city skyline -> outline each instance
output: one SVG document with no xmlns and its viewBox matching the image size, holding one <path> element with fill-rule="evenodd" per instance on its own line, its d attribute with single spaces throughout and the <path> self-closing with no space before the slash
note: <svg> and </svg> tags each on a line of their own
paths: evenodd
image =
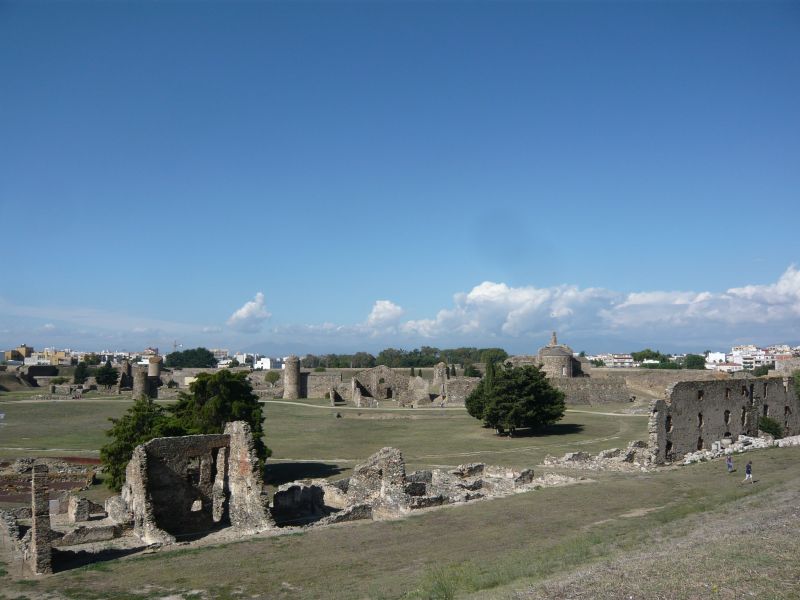
<svg viewBox="0 0 800 600">
<path fill-rule="evenodd" d="M 800 6 L 793 3 L 57 3 L 0 3 L 0 73 L 5 84 L 0 115 L 0 205 L 8 254 L 0 295 L 0 344 L 121 349 L 186 346 L 227 347 L 273 354 L 374 351 L 387 347 L 499 346 L 518 354 L 540 347 L 554 330 L 577 351 L 627 351 L 649 346 L 672 352 L 725 348 L 741 342 L 800 344 L 800 196 L 800 79 Z"/>
</svg>

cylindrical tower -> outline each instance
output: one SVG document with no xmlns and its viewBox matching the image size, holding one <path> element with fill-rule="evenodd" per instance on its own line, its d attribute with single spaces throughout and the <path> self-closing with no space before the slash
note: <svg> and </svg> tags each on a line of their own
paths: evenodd
<svg viewBox="0 0 800 600">
<path fill-rule="evenodd" d="M 150 378 L 154 377 L 156 378 L 160 377 L 161 363 L 161 356 L 152 356 L 148 359 L 148 363 L 147 376 Z"/>
<path fill-rule="evenodd" d="M 149 396 L 148 389 L 148 379 L 147 377 L 148 369 L 140 366 L 135 366 L 133 370 L 132 398 L 137 399 L 144 395 L 145 396 Z"/>
<path fill-rule="evenodd" d="M 300 396 L 300 362 L 298 356 L 292 355 L 286 358 L 284 369 L 284 384 L 283 399 L 298 399 Z"/>
</svg>

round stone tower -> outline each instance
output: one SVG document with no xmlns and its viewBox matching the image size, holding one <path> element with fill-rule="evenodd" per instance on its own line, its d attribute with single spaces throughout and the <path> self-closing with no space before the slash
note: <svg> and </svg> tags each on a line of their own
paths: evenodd
<svg viewBox="0 0 800 600">
<path fill-rule="evenodd" d="M 283 399 L 298 399 L 300 396 L 300 362 L 298 356 L 292 355 L 286 358 L 284 366 L 284 384 Z"/>
<path fill-rule="evenodd" d="M 151 356 L 148 360 L 148 365 L 147 374 L 148 378 L 156 378 L 160 377 L 161 365 L 161 356 Z"/>
</svg>

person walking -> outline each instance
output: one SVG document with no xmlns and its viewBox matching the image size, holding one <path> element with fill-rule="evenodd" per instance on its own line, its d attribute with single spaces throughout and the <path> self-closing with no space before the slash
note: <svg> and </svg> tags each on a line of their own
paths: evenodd
<svg viewBox="0 0 800 600">
<path fill-rule="evenodd" d="M 748 479 L 751 483 L 753 483 L 752 472 L 752 461 L 748 461 L 746 465 L 745 474 L 745 479 L 741 482 L 744 483 L 748 481 Z"/>
<path fill-rule="evenodd" d="M 727 471 L 729 474 L 733 472 L 734 472 L 734 466 L 733 459 L 731 455 L 728 455 L 726 459 L 726 463 Z"/>
</svg>

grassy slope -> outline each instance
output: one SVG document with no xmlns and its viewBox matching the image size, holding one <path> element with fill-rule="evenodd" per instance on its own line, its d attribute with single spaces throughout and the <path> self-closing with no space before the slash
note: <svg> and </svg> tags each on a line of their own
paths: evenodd
<svg viewBox="0 0 800 600">
<path fill-rule="evenodd" d="M 600 477 L 596 483 L 542 490 L 503 499 L 421 513 L 400 521 L 355 524 L 279 537 L 252 539 L 224 546 L 164 551 L 155 555 L 105 563 L 100 566 L 63 573 L 37 582 L 36 592 L 61 591 L 71 598 L 125 597 L 128 592 L 153 585 L 153 598 L 167 591 L 205 590 L 214 597 L 232 597 L 237 593 L 262 598 L 449 597 L 449 592 L 503 597 L 536 581 L 624 553 L 647 551 L 655 544 L 667 549 L 689 531 L 699 516 L 712 515 L 731 506 L 770 507 L 785 489 L 797 489 L 800 477 L 796 469 L 800 448 L 752 453 L 759 480 L 757 485 L 738 486 L 738 474 L 729 476 L 720 462 L 633 476 L 611 474 Z M 649 589 L 662 589 L 674 582 L 675 573 L 659 582 L 659 572 L 654 567 Z M 773 566 L 774 556 L 759 567 L 765 576 Z M 745 524 L 749 519 L 736 510 L 730 518 Z M 760 590 L 764 583 L 754 580 L 751 585 Z M 670 552 L 673 566 L 680 564 Z"/>
</svg>

